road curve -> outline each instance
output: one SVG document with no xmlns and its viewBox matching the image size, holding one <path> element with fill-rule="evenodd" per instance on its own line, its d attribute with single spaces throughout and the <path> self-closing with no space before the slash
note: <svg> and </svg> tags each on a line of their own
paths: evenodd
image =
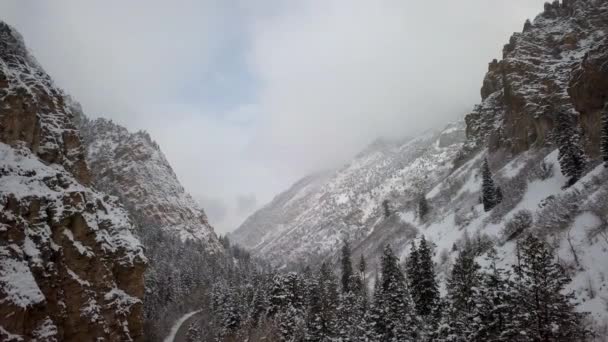
<svg viewBox="0 0 608 342">
<path fill-rule="evenodd" d="M 186 314 L 176 321 L 172 327 L 170 331 L 168 336 L 164 340 L 164 342 L 168 342 L 185 341 L 184 337 L 187 332 L 187 327 L 191 320 L 193 320 L 195 315 L 202 310 L 198 310 Z M 176 335 L 179 335 L 180 339 L 176 338 Z M 183 327 L 186 327 L 185 329 L 179 329 Z"/>
</svg>

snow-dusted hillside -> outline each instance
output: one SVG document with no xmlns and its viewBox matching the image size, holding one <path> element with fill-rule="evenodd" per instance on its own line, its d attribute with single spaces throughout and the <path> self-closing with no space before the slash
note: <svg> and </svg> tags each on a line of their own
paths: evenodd
<svg viewBox="0 0 608 342">
<path fill-rule="evenodd" d="M 445 279 L 460 246 L 467 240 L 484 247 L 494 245 L 504 267 L 515 262 L 517 237 L 529 232 L 541 236 L 556 249 L 559 261 L 573 279 L 570 288 L 575 290 L 580 310 L 590 311 L 600 326 L 608 324 L 608 191 L 608 170 L 599 163 L 600 122 L 608 92 L 608 0 L 571 0 L 544 5 L 546 10 L 532 22 L 526 24 L 523 32 L 514 34 L 504 50 L 503 60 L 491 62 L 481 90 L 482 102 L 465 118 L 467 138 L 449 145 L 440 143 L 441 135 L 430 134 L 396 145 L 375 146 L 359 155 L 346 167 L 320 179 L 310 187 L 303 180 L 247 220 L 233 235 L 237 241 L 281 265 L 335 258 L 343 239 L 349 239 L 356 255 L 364 254 L 372 266 L 371 277 L 382 246 L 389 243 L 402 259 L 408 254 L 411 240 L 423 235 L 434 244 L 439 279 Z M 558 152 L 553 140 L 555 121 L 559 113 L 573 115 L 582 132 L 584 146 L 590 160 L 583 177 L 572 187 L 565 189 L 566 179 L 557 160 Z M 486 213 L 480 201 L 481 164 L 487 158 L 496 183 L 502 188 L 504 201 Z M 423 194 L 431 210 L 423 219 L 418 215 L 417 202 Z M 382 204 L 388 198 L 392 215 L 384 216 Z M 448 127 L 443 136 L 455 129 Z"/>
<path fill-rule="evenodd" d="M 394 225 L 396 216 L 391 215 L 387 221 L 384 216 L 383 201 L 388 200 L 392 212 L 415 205 L 420 194 L 448 175 L 452 168 L 452 161 L 458 155 L 464 140 L 464 127 L 460 123 L 448 126 L 443 132 L 430 132 L 420 137 L 402 143 L 378 141 L 371 145 L 351 162 L 340 170 L 310 176 L 298 182 L 288 191 L 278 196 L 268 205 L 250 217 L 232 236 L 237 242 L 274 261 L 278 264 L 299 262 L 333 254 L 345 238 L 355 241 L 363 241 L 383 230 L 383 237 L 389 237 L 388 231 L 404 229 L 401 225 Z"/>
<path fill-rule="evenodd" d="M 148 133 L 142 131 L 131 133 L 125 128 L 105 119 L 89 120 L 80 113 L 79 123 L 86 148 L 86 159 L 91 168 L 95 186 L 101 190 L 118 197 L 134 217 L 142 230 L 157 227 L 176 234 L 184 240 L 193 239 L 207 244 L 209 252 L 215 252 L 220 250 L 219 242 L 203 210 L 183 188 L 160 148 L 150 137 Z M 74 104 L 75 111 L 79 111 L 78 106 Z"/>
</svg>

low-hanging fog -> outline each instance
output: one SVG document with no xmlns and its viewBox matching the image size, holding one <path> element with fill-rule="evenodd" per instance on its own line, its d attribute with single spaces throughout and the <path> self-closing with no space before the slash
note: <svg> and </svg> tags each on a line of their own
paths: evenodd
<svg viewBox="0 0 608 342">
<path fill-rule="evenodd" d="M 0 3 L 1 18 L 18 29 L 40 62 L 59 85 L 78 100 L 89 117 L 108 117 L 132 130 L 146 129 L 158 142 L 187 190 L 203 204 L 217 230 L 222 233 L 235 229 L 245 217 L 302 176 L 319 169 L 339 166 L 375 138 L 413 135 L 461 118 L 479 99 L 479 89 L 489 60 L 500 57 L 502 48 L 513 31 L 520 31 L 526 18 L 532 18 L 543 9 L 541 0 L 452 0 L 430 1 L 379 0 L 267 0 L 117 1 L 91 2 L 79 0 L 38 2 L 8 0 Z"/>
</svg>

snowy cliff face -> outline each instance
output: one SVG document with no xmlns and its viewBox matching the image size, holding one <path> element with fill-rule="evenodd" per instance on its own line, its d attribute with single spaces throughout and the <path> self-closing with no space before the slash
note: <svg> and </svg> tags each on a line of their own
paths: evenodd
<svg viewBox="0 0 608 342">
<path fill-rule="evenodd" d="M 0 173 L 0 340 L 6 341 L 37 340 L 41 341 L 84 340 L 141 340 L 143 336 L 142 300 L 144 292 L 143 275 L 146 263 L 140 243 L 132 234 L 132 225 L 125 211 L 115 199 L 90 188 L 91 179 L 77 130 L 72 123 L 72 116 L 64 95 L 29 54 L 19 34 L 4 23 L 0 23 Z"/>
<path fill-rule="evenodd" d="M 482 103 L 465 118 L 467 141 L 452 140 L 449 146 L 441 136 L 426 135 L 397 146 L 390 145 L 371 149 L 356 157 L 351 164 L 314 184 L 312 188 L 296 185 L 246 221 L 234 234 L 234 239 L 280 265 L 335 259 L 343 238 L 352 242 L 355 261 L 361 253 L 367 257 L 373 278 L 375 264 L 384 244 L 389 243 L 403 261 L 409 252 L 410 241 L 423 235 L 434 244 L 436 269 L 442 285 L 459 250 L 467 242 L 476 245 L 481 252 L 477 262 L 484 263 L 483 253 L 491 246 L 496 249 L 503 267 L 509 268 L 516 260 L 517 238 L 531 232 L 543 238 L 555 249 L 559 261 L 573 279 L 569 289 L 575 290 L 580 310 L 590 312 L 598 325 L 608 326 L 608 237 L 608 169 L 599 164 L 600 117 L 608 96 L 608 49 L 608 0 L 571 1 L 545 5 L 545 11 L 512 38 L 505 48 L 503 61 L 493 61 L 482 85 Z M 552 140 L 555 119 L 558 112 L 567 112 L 577 117 L 590 163 L 582 178 L 574 185 L 564 190 L 567 179 L 561 172 L 557 148 Z M 481 202 L 481 168 L 484 158 L 488 158 L 494 181 L 502 188 L 503 202 L 486 213 Z M 424 194 L 430 211 L 421 218 L 416 206 L 420 194 Z M 382 202 L 389 199 L 389 216 L 384 215 Z M 298 199 L 292 205 L 284 196 Z M 258 237 L 248 232 L 253 229 L 260 233 Z M 447 136 L 454 128 L 448 128 L 442 135 Z M 304 193 L 298 198 L 299 187 Z"/>
<path fill-rule="evenodd" d="M 493 151 L 503 147 L 515 153 L 522 152 L 533 146 L 543 146 L 551 143 L 551 133 L 555 125 L 555 119 L 559 113 L 580 113 L 580 120 L 583 133 L 588 140 L 587 151 L 592 156 L 599 155 L 599 135 L 595 134 L 600 118 L 600 111 L 608 89 L 608 68 L 605 63 L 608 59 L 606 33 L 608 29 L 608 2 L 601 0 L 567 0 L 560 2 L 546 3 L 544 11 L 532 22 L 526 22 L 522 33 L 514 33 L 503 49 L 503 60 L 490 62 L 481 90 L 482 102 L 466 118 L 468 135 L 479 145 L 486 144 Z"/>
<path fill-rule="evenodd" d="M 80 113 L 79 121 L 86 149 L 86 158 L 91 168 L 95 186 L 102 191 L 117 196 L 129 211 L 141 229 L 156 227 L 175 234 L 183 240 L 192 239 L 207 244 L 209 253 L 220 251 L 220 244 L 203 210 L 183 188 L 161 150 L 146 132 L 131 133 L 125 128 L 105 119 L 89 120 Z M 78 107 L 74 106 L 77 112 Z"/>
</svg>

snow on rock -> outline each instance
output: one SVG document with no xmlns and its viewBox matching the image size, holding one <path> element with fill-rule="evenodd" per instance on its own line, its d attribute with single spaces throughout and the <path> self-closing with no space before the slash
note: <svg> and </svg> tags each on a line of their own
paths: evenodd
<svg viewBox="0 0 608 342">
<path fill-rule="evenodd" d="M 142 246 L 132 233 L 133 226 L 125 210 L 118 204 L 117 199 L 90 188 L 91 178 L 79 132 L 74 124 L 68 97 L 56 86 L 27 50 L 20 35 L 6 24 L 0 23 L 0 128 L 0 253 L 0 340 L 50 341 L 139 340 L 143 335 L 142 299 L 144 291 L 143 274 L 146 263 Z M 116 287 L 138 301 L 134 304 L 123 301 L 104 302 L 105 294 Z M 90 310 L 97 302 L 96 315 L 81 314 Z"/>
<path fill-rule="evenodd" d="M 87 159 L 93 173 L 95 186 L 101 190 L 118 197 L 142 229 L 149 227 L 157 227 L 180 236 L 184 240 L 193 239 L 205 243 L 210 253 L 220 251 L 220 244 L 203 210 L 183 188 L 160 148 L 147 133 L 141 131 L 133 133 L 109 120 L 103 119 L 90 120 L 83 115 L 77 104 L 73 105 L 86 147 Z"/>
<path fill-rule="evenodd" d="M 37 284 L 27 264 L 25 261 L 9 259 L 12 249 L 13 253 L 19 251 L 19 247 L 13 245 L 11 248 L 0 247 L 0 254 L 3 258 L 0 261 L 0 282 L 3 286 L 4 297 L 0 301 L 1 304 L 14 305 L 22 308 L 26 308 L 45 301 L 45 298 Z"/>
</svg>

